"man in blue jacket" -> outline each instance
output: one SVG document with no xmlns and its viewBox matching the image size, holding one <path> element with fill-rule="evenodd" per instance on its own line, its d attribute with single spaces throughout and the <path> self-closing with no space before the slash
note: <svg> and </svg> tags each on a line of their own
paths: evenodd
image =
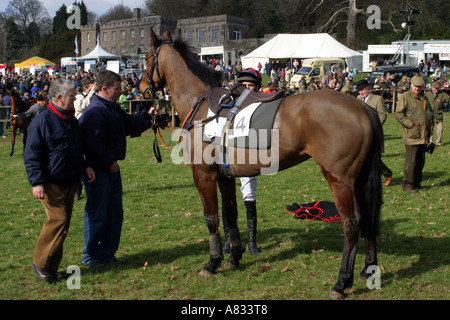
<svg viewBox="0 0 450 320">
<path fill-rule="evenodd" d="M 40 199 L 44 206 L 48 219 L 43 226 L 36 245 L 32 267 L 37 277 L 47 281 L 56 281 L 64 278 L 57 271 L 63 255 L 63 244 L 69 228 L 74 200 L 74 189 L 76 182 L 80 180 L 85 167 L 84 162 L 80 128 L 76 119 L 73 114 L 75 95 L 72 82 L 68 80 L 54 80 L 51 85 L 49 94 L 51 99 L 47 110 L 36 116 L 28 128 L 28 139 L 23 156 L 29 181 L 32 187 L 32 193 L 35 198 Z M 92 183 L 95 179 L 95 174 L 91 168 L 86 168 L 87 180 Z"/>
<path fill-rule="evenodd" d="M 79 119 L 81 128 L 83 145 L 87 161 L 95 171 L 97 180 L 93 183 L 86 183 L 86 176 L 82 178 L 86 190 L 85 223 L 84 237 L 85 241 L 83 263 L 91 268 L 103 267 L 105 262 L 124 262 L 124 259 L 118 259 L 115 254 L 119 246 L 123 219 L 122 182 L 118 162 L 126 157 L 126 136 L 139 134 L 151 127 L 152 123 L 152 117 L 158 113 L 157 107 L 151 107 L 147 113 L 141 113 L 134 115 L 127 114 L 117 102 L 121 93 L 121 77 L 117 74 L 108 70 L 99 73 L 96 82 L 99 92 L 93 96 L 91 102 Z"/>
</svg>

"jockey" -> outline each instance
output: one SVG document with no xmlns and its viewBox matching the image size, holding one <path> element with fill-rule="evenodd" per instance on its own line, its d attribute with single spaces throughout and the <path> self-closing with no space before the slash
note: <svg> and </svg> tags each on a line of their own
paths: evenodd
<svg viewBox="0 0 450 320">
<path fill-rule="evenodd" d="M 240 83 L 246 86 L 246 88 L 254 91 L 257 92 L 260 90 L 262 82 L 262 77 L 260 73 L 260 72 L 253 68 L 247 68 L 239 73 L 237 80 Z"/>
<path fill-rule="evenodd" d="M 241 187 L 240 189 L 243 196 L 243 200 L 247 210 L 247 221 L 249 240 L 249 249 L 252 255 L 260 255 L 260 252 L 256 244 L 257 219 L 256 202 L 257 177 L 240 177 Z M 262 79 L 260 72 L 252 68 L 247 68 L 239 73 L 237 81 L 242 84 L 248 89 L 257 92 L 261 89 Z M 227 222 L 225 216 L 223 216 L 225 238 L 225 242 L 223 250 L 224 253 L 230 253 L 229 235 Z"/>
</svg>

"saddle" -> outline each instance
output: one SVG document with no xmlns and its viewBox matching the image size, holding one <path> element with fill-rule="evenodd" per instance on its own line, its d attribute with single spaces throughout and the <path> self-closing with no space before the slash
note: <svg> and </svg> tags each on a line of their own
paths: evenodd
<svg viewBox="0 0 450 320">
<path fill-rule="evenodd" d="M 241 85 L 238 85 L 229 89 L 221 87 L 216 87 L 211 89 L 207 97 L 209 108 L 213 113 L 219 116 L 227 117 L 231 109 L 232 103 L 245 91 L 245 87 Z M 276 100 L 282 97 L 284 97 L 285 93 L 284 91 L 279 91 L 271 94 L 267 94 L 251 91 L 239 107 L 239 110 L 243 109 L 248 106 L 254 103 L 261 102 L 268 102 Z"/>
<path fill-rule="evenodd" d="M 256 139 L 249 139 L 249 137 L 244 135 L 237 137 L 228 137 L 227 145 L 230 146 L 249 149 L 270 149 L 271 145 L 271 132 L 276 114 L 283 98 L 285 93 L 282 90 L 272 94 L 264 94 L 247 90 L 242 85 L 238 85 L 229 89 L 217 87 L 212 89 L 206 98 L 209 104 L 208 117 L 215 119 L 206 124 L 203 131 L 203 141 L 208 143 L 221 144 L 225 142 L 220 139 L 223 135 L 224 125 L 227 121 L 231 129 L 237 121 L 236 126 L 242 128 L 242 118 L 247 116 L 248 128 L 260 133 L 261 129 L 266 131 L 266 137 L 262 141 L 260 136 Z"/>
</svg>

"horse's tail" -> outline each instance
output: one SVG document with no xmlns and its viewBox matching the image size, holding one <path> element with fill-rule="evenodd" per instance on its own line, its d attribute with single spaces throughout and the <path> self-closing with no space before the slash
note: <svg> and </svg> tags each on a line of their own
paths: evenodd
<svg viewBox="0 0 450 320">
<path fill-rule="evenodd" d="M 373 127 L 373 131 L 372 144 L 361 169 L 357 180 L 358 200 L 359 207 L 361 211 L 361 237 L 369 239 L 373 239 L 379 234 L 380 228 L 379 224 L 382 201 L 381 163 L 381 158 L 382 148 L 384 141 L 383 129 L 377 113 L 373 108 L 365 103 L 366 110 Z"/>
</svg>

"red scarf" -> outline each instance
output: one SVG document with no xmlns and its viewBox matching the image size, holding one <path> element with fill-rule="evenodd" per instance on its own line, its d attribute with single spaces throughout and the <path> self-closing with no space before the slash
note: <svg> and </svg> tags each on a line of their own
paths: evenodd
<svg viewBox="0 0 450 320">
<path fill-rule="evenodd" d="M 49 102 L 48 104 L 48 108 L 54 113 L 58 115 L 59 115 L 60 118 L 65 120 L 70 118 L 73 112 L 71 112 L 69 111 L 67 115 L 63 115 L 52 103 L 53 102 Z"/>
</svg>

